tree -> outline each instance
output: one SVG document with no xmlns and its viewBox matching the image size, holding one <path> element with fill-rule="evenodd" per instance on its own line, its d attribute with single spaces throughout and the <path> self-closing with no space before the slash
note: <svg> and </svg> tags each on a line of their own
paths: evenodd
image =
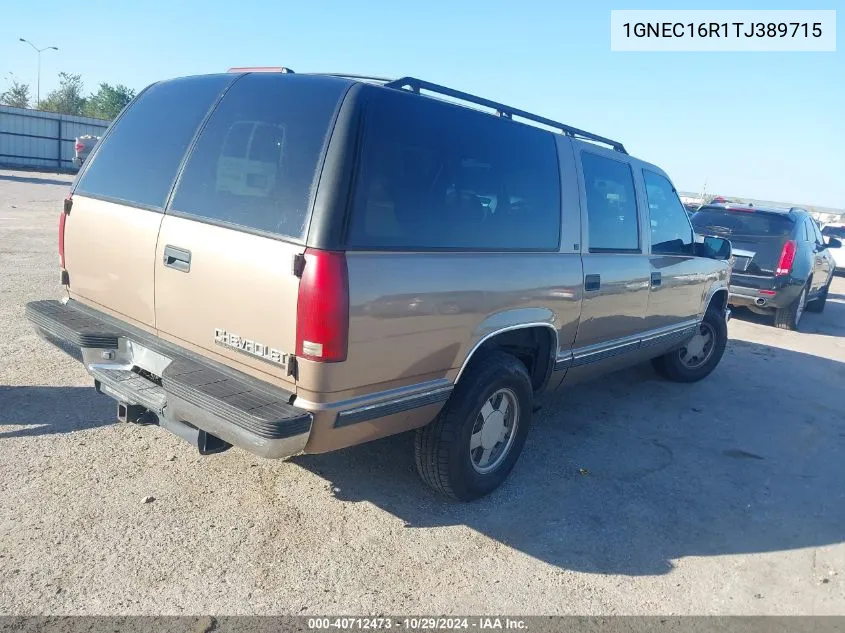
<svg viewBox="0 0 845 633">
<path fill-rule="evenodd" d="M 72 115 L 83 115 L 86 101 L 83 95 L 83 83 L 79 74 L 73 74 L 62 72 L 59 75 L 59 88 L 51 91 L 43 101 L 39 104 L 39 109 L 43 110 Z"/>
<path fill-rule="evenodd" d="M 11 85 L 7 90 L 0 94 L 0 103 L 10 106 L 20 108 L 30 108 L 30 86 L 13 79 Z"/>
<path fill-rule="evenodd" d="M 101 83 L 98 91 L 89 96 L 85 105 L 84 113 L 88 116 L 111 120 L 117 117 L 120 112 L 131 100 L 135 95 L 135 91 L 121 84 L 112 86 L 107 83 Z"/>
</svg>

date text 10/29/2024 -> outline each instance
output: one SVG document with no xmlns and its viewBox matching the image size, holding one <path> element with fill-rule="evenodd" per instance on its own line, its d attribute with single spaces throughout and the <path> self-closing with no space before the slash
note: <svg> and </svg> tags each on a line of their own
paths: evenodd
<svg viewBox="0 0 845 633">
<path fill-rule="evenodd" d="M 421 616 L 400 618 L 380 617 L 313 617 L 307 619 L 307 629 L 312 630 L 384 630 L 389 629 L 412 630 L 493 630 L 527 630 L 527 624 L 524 619 L 504 617 L 429 617 Z"/>
<path fill-rule="evenodd" d="M 682 38 L 686 37 L 717 38 L 784 38 L 788 37 L 797 38 L 822 37 L 822 23 L 793 22 L 767 23 L 723 22 L 697 23 L 665 22 L 657 23 L 645 22 L 631 23 L 624 23 L 625 37 L 648 38 Z"/>
</svg>

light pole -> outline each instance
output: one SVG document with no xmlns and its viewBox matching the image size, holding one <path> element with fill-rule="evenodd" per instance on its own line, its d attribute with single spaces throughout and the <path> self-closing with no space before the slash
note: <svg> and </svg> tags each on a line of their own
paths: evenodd
<svg viewBox="0 0 845 633">
<path fill-rule="evenodd" d="M 39 48 L 29 41 L 23 38 L 19 38 L 20 41 L 29 44 L 37 53 L 38 61 L 37 84 L 36 109 L 40 104 L 40 56 L 43 51 L 48 50 L 54 50 L 58 51 L 59 49 L 54 46 L 50 46 L 42 48 Z"/>
</svg>

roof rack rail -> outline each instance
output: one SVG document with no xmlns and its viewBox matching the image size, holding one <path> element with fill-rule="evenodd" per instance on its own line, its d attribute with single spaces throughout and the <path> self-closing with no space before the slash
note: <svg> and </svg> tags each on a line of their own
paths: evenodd
<svg viewBox="0 0 845 633">
<path fill-rule="evenodd" d="M 356 74 L 340 73 L 309 73 L 311 74 L 348 79 L 359 80 L 374 81 L 382 83 L 389 83 L 395 80 L 391 78 L 389 78 Z"/>
<path fill-rule="evenodd" d="M 622 143 L 543 117 L 493 101 L 467 93 L 422 80 L 412 77 L 404 77 L 385 83 L 386 87 L 398 89 L 408 89 L 417 94 L 424 90 L 494 109 L 498 116 L 506 118 L 518 117 L 557 129 L 569 136 L 593 141 L 608 145 L 615 150 L 625 154 L 627 153 Z"/>
<path fill-rule="evenodd" d="M 238 73 L 261 72 L 274 73 L 291 74 L 295 74 L 293 70 L 289 68 L 280 66 L 274 67 L 266 67 L 257 66 L 253 67 L 232 67 L 228 69 L 227 73 Z"/>
</svg>

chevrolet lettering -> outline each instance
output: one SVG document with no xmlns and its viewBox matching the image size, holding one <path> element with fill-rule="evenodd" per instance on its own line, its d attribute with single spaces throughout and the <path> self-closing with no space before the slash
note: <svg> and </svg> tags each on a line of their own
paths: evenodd
<svg viewBox="0 0 845 633">
<path fill-rule="evenodd" d="M 215 343 L 232 348 L 263 359 L 269 362 L 285 365 L 287 356 L 286 354 L 276 349 L 269 347 L 265 344 L 248 339 L 219 328 L 215 328 L 214 333 L 214 337 Z"/>
</svg>

